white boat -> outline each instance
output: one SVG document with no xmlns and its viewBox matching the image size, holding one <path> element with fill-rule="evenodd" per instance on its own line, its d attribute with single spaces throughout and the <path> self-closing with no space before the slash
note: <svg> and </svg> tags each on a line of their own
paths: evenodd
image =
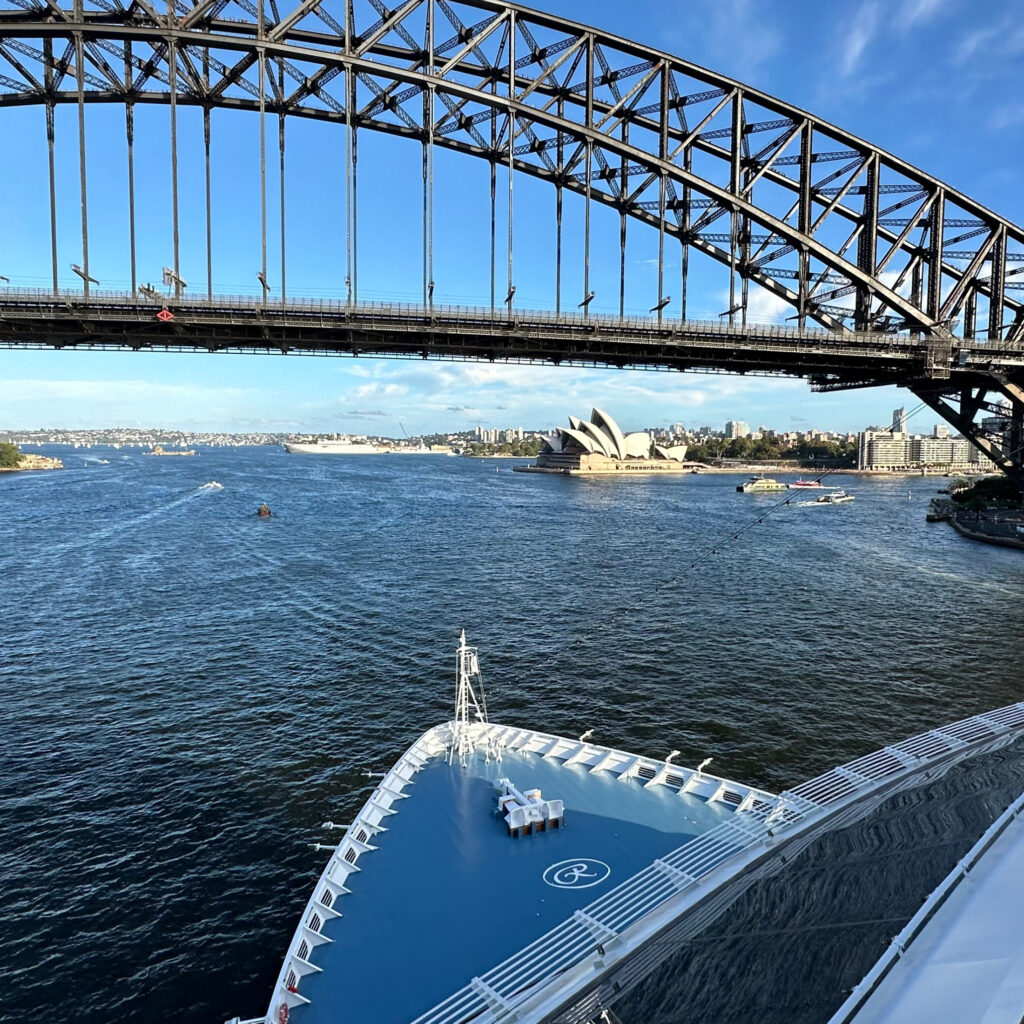
<svg viewBox="0 0 1024 1024">
<path fill-rule="evenodd" d="M 675 750 L 662 760 L 592 743 L 589 730 L 576 739 L 488 721 L 476 648 L 467 647 L 463 633 L 456 655 L 456 705 L 452 720 L 427 730 L 384 775 L 350 824 L 325 823 L 330 857 L 299 919 L 265 1014 L 245 1024 L 329 1024 L 343 1019 L 381 1024 L 546 1024 L 593 1021 L 687 940 L 700 933 L 752 884 L 777 871 L 820 835 L 857 820 L 900 791 L 935 777 L 967 757 L 1000 748 L 1024 735 L 1024 703 L 1015 704 L 895 743 L 776 795 L 707 772 L 708 760 L 693 769 L 674 764 Z"/>
<path fill-rule="evenodd" d="M 843 490 L 840 490 L 821 495 L 815 500 L 815 504 L 837 504 L 850 502 L 855 500 L 854 496 L 849 494 Z"/>
<path fill-rule="evenodd" d="M 294 454 L 344 455 L 383 454 L 392 450 L 365 440 L 353 440 L 349 438 L 342 439 L 316 439 L 308 441 L 287 442 L 283 445 L 287 452 Z"/>
</svg>

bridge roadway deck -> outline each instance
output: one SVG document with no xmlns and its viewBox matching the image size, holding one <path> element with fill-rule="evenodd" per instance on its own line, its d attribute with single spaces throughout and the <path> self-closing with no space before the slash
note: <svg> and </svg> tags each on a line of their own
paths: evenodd
<svg viewBox="0 0 1024 1024">
<path fill-rule="evenodd" d="M 1019 377 L 1024 371 L 1024 347 L 940 337 L 925 339 L 890 333 L 831 332 L 765 324 L 730 325 L 726 323 L 573 315 L 460 307 L 318 301 L 261 302 L 253 297 L 170 298 L 162 305 L 126 294 L 93 292 L 87 300 L 80 291 L 53 293 L 0 290 L 0 346 L 191 351 L 235 351 L 466 359 L 660 369 L 782 374 L 806 377 L 819 384 L 856 386 L 887 383 L 965 386 L 993 374 Z"/>
</svg>

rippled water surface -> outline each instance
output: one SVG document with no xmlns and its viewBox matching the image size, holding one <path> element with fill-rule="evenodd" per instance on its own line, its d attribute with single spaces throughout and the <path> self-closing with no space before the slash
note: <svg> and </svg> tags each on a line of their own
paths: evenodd
<svg viewBox="0 0 1024 1024">
<path fill-rule="evenodd" d="M 212 1022 L 262 1013 L 293 927 L 325 856 L 310 849 L 325 819 L 348 820 L 371 790 L 364 770 L 386 768 L 420 732 L 448 716 L 456 631 L 480 646 L 492 718 L 575 735 L 590 727 L 600 742 L 692 764 L 711 755 L 718 773 L 775 789 L 924 728 L 1023 698 L 1021 553 L 971 543 L 923 517 L 936 480 L 844 480 L 858 500 L 837 508 L 781 508 L 735 538 L 779 499 L 736 494 L 736 477 L 708 475 L 642 481 L 574 480 L 512 473 L 510 462 L 428 457 L 303 457 L 269 449 L 203 449 L 196 458 L 147 458 L 137 450 L 61 450 L 64 472 L 0 475 L 0 567 L 4 609 L 0 689 L 4 726 L 1 796 L 0 1020 L 121 1024 L 173 1020 Z M 816 844 L 786 873 L 755 888 L 704 938 L 690 945 L 618 1008 L 624 1022 L 823 1021 L 901 923 L 1021 784 L 1021 758 L 1011 749 L 957 769 L 930 790 L 904 794 L 862 824 Z M 264 499 L 276 513 L 269 521 L 252 514 Z"/>
</svg>

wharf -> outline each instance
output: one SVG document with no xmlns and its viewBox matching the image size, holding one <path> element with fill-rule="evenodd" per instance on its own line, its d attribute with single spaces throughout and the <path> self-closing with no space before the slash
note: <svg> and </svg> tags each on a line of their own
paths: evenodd
<svg viewBox="0 0 1024 1024">
<path fill-rule="evenodd" d="M 953 515 L 948 521 L 959 534 L 970 539 L 996 545 L 1024 550 L 1024 519 L 1019 516 L 1011 520 L 997 518 L 983 513 L 960 512 Z"/>
<path fill-rule="evenodd" d="M 564 467 L 543 467 L 532 465 L 512 467 L 515 472 L 591 477 L 596 476 L 607 476 L 630 477 L 649 474 L 687 474 L 693 472 L 692 468 L 683 464 L 651 460 L 643 463 L 615 462 L 611 467 L 595 469 L 580 469 Z"/>
<path fill-rule="evenodd" d="M 926 518 L 928 522 L 947 522 L 959 533 L 966 538 L 990 544 L 1024 550 L 1024 513 L 1011 510 L 974 510 L 963 508 L 949 499 L 931 499 Z"/>
</svg>

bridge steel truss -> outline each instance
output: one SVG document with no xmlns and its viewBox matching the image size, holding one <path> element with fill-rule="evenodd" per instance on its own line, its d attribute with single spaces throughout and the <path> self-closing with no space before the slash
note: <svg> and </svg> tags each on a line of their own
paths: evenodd
<svg viewBox="0 0 1024 1024">
<path fill-rule="evenodd" d="M 96 102 L 125 106 L 132 293 L 139 294 L 135 255 L 134 112 L 140 102 L 169 105 L 173 263 L 169 277 L 180 300 L 177 107 L 202 108 L 206 165 L 207 289 L 213 303 L 210 197 L 211 110 L 222 108 L 260 113 L 262 284 L 267 285 L 267 118 L 277 114 L 281 189 L 281 295 L 286 298 L 284 188 L 286 125 L 289 115 L 335 123 L 345 128 L 347 300 L 358 302 L 358 139 L 364 128 L 406 137 L 423 147 L 423 306 L 434 310 L 434 151 L 441 146 L 490 163 L 491 312 L 504 305 L 509 326 L 515 323 L 515 177 L 525 173 L 549 182 L 554 191 L 556 313 L 562 312 L 562 220 L 564 192 L 584 198 L 582 297 L 570 300 L 586 320 L 591 300 L 591 203 L 599 203 L 619 213 L 619 310 L 625 320 L 626 237 L 629 224 L 640 221 L 658 234 L 657 288 L 650 301 L 657 332 L 664 330 L 675 286 L 680 322 L 687 321 L 689 265 L 695 253 L 729 270 L 729 327 L 747 328 L 752 284 L 791 306 L 798 329 L 899 334 L 921 344 L 925 371 L 892 379 L 887 369 L 844 365 L 807 372 L 800 361 L 776 369 L 808 376 L 819 390 L 897 382 L 909 387 L 1024 485 L 1024 383 L 1018 360 L 1024 341 L 1024 230 L 891 154 L 764 93 L 669 55 L 548 14 L 492 0 L 381 0 L 216 0 L 130 0 L 0 0 L 0 106 L 43 106 L 50 159 L 50 229 L 55 297 L 58 290 L 54 148 L 56 104 L 77 105 L 84 303 L 90 299 L 85 106 Z M 37 330 L 46 317 L 21 319 L 0 294 L 0 338 L 12 341 L 53 341 Z M 500 258 L 496 234 L 499 170 L 509 229 Z M 961 345 L 991 351 L 987 367 L 958 365 Z M 1010 425 L 993 436 L 976 419 L 986 410 Z M 669 282 L 667 246 L 679 246 L 680 277 Z M 495 287 L 500 262 L 505 273 L 504 296 Z M 704 366 L 730 369 L 711 354 Z"/>
</svg>

